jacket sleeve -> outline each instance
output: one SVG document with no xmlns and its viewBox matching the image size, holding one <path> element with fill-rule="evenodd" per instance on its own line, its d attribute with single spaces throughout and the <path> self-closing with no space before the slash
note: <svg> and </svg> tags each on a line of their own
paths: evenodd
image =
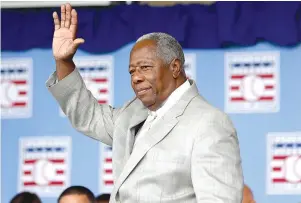
<svg viewBox="0 0 301 203">
<path fill-rule="evenodd" d="M 55 71 L 49 78 L 46 83 L 47 88 L 56 100 L 63 111 L 70 121 L 73 127 L 78 131 L 84 134 L 100 141 L 108 145 L 112 145 L 114 125 L 115 122 L 121 109 L 115 109 L 108 105 L 102 105 L 98 104 L 98 102 L 87 88 L 81 76 L 76 67 L 75 70 L 63 79 L 58 81 Z"/>
<path fill-rule="evenodd" d="M 241 203 L 242 199 L 243 183 L 243 176 L 241 162 L 240 151 L 236 131 L 229 119 L 224 113 L 213 113 L 216 115 L 210 115 L 205 118 L 206 121 L 199 125 L 199 133 L 195 140 L 194 146 L 192 151 L 191 170 L 193 186 L 196 194 L 197 202 L 204 203 Z"/>
</svg>

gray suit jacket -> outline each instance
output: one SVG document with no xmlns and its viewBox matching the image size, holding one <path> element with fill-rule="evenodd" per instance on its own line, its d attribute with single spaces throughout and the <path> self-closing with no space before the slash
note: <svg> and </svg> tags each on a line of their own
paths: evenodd
<svg viewBox="0 0 301 203">
<path fill-rule="evenodd" d="M 57 84 L 55 72 L 47 82 L 47 86 L 54 97 L 70 120 L 73 126 L 80 132 L 104 143 L 113 146 L 113 166 L 114 188 L 111 194 L 110 203 L 120 202 L 125 203 L 193 203 L 197 202 L 206 203 L 240 203 L 242 199 L 243 179 L 239 146 L 236 132 L 230 120 L 225 114 L 208 104 L 199 94 L 195 83 L 190 79 L 191 87 L 173 107 L 140 139 L 133 150 L 134 139 L 136 128 L 148 117 L 147 110 L 139 100 L 135 98 L 121 108 L 113 108 L 108 105 L 100 105 L 87 89 L 79 73 L 75 70 Z"/>
</svg>

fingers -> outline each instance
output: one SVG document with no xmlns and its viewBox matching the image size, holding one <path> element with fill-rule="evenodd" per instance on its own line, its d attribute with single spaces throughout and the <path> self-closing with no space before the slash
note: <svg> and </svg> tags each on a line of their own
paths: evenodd
<svg viewBox="0 0 301 203">
<path fill-rule="evenodd" d="M 61 27 L 64 27 L 65 26 L 66 14 L 66 7 L 63 3 L 63 5 L 61 5 Z"/>
<path fill-rule="evenodd" d="M 72 9 L 71 14 L 71 21 L 70 30 L 75 34 L 77 30 L 78 19 L 77 18 L 77 13 L 75 9 Z"/>
<path fill-rule="evenodd" d="M 78 38 L 73 41 L 74 44 L 78 44 L 79 45 L 84 43 L 86 41 L 82 38 Z"/>
<path fill-rule="evenodd" d="M 59 29 L 60 28 L 68 28 L 74 35 L 75 36 L 77 29 L 78 20 L 77 17 L 77 13 L 75 9 L 72 9 L 72 6 L 69 3 L 61 5 L 61 21 L 59 20 L 58 15 L 56 12 L 53 13 L 53 17 L 55 26 L 55 30 Z"/>
<path fill-rule="evenodd" d="M 60 29 L 60 23 L 57 12 L 54 12 L 53 14 L 53 18 L 55 27 L 55 31 L 56 30 Z"/>
<path fill-rule="evenodd" d="M 73 43 L 73 48 L 76 50 L 79 46 L 79 45 L 84 43 L 85 41 L 85 40 L 81 38 L 78 38 L 74 40 Z"/>
<path fill-rule="evenodd" d="M 66 7 L 66 18 L 64 26 L 67 28 L 69 28 L 71 23 L 71 12 L 72 8 L 70 4 L 68 2 L 65 7 Z"/>
</svg>

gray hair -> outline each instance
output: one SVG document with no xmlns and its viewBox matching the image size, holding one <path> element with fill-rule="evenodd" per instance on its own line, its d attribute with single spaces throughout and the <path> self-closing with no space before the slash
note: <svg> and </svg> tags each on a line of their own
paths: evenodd
<svg viewBox="0 0 301 203">
<path fill-rule="evenodd" d="M 181 64 L 182 68 L 184 68 L 185 59 L 183 51 L 181 46 L 177 40 L 173 37 L 172 36 L 165 33 L 156 32 L 152 33 L 146 34 L 140 37 L 136 42 L 136 43 L 143 40 L 152 40 L 156 42 L 157 48 L 157 55 L 164 60 L 165 63 L 168 64 L 173 60 L 176 58 L 179 59 Z"/>
</svg>

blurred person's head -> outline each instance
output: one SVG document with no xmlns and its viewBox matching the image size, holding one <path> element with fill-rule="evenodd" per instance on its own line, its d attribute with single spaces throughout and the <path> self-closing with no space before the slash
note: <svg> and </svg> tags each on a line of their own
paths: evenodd
<svg viewBox="0 0 301 203">
<path fill-rule="evenodd" d="M 242 203 L 256 203 L 255 199 L 254 198 L 252 190 L 246 185 L 244 185 L 243 194 L 243 198 Z"/>
<path fill-rule="evenodd" d="M 34 193 L 26 192 L 21 192 L 16 195 L 11 199 L 10 203 L 41 203 L 41 201 L 39 197 Z"/>
<path fill-rule="evenodd" d="M 95 203 L 95 199 L 94 195 L 88 188 L 81 186 L 73 186 L 69 187 L 62 192 L 58 199 L 58 203 Z"/>
<path fill-rule="evenodd" d="M 184 69 L 185 57 L 181 46 L 176 39 L 169 35 L 164 33 L 149 33 L 139 38 L 130 53 L 130 59 L 129 72 L 131 76 L 131 85 L 137 97 L 141 100 L 144 105 L 151 110 L 157 110 L 173 91 L 186 81 L 186 75 Z"/>
<path fill-rule="evenodd" d="M 110 198 L 110 194 L 100 194 L 102 195 L 98 195 L 96 198 L 96 203 L 109 203 Z"/>
</svg>

